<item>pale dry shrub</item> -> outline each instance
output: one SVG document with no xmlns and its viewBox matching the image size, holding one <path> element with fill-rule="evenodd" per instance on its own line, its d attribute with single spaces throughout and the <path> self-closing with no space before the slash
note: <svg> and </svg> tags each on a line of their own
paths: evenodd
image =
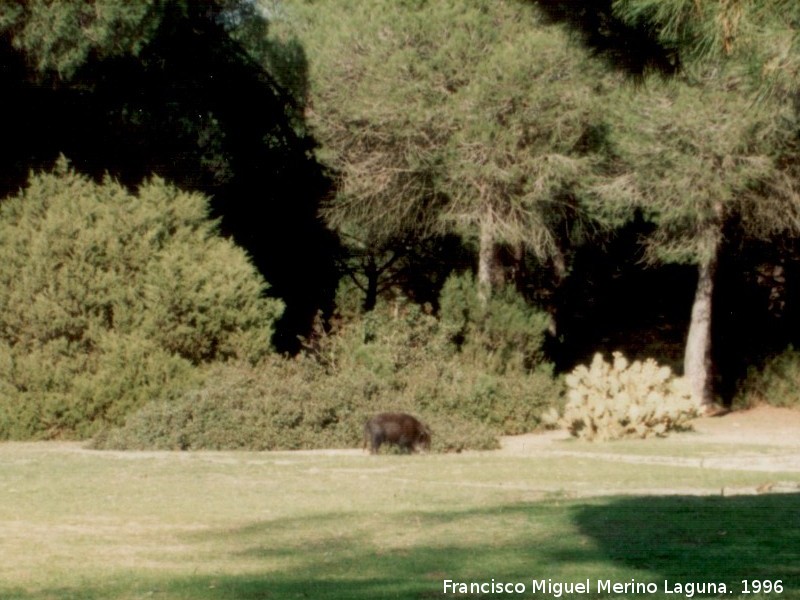
<svg viewBox="0 0 800 600">
<path fill-rule="evenodd" d="M 692 397 L 684 379 L 674 375 L 669 367 L 658 365 L 654 359 L 630 362 L 619 352 L 614 352 L 612 363 L 606 362 L 601 354 L 596 353 L 590 366 L 580 365 L 564 378 L 567 386 L 567 400 L 562 421 L 573 436 L 588 440 L 609 440 L 625 438 L 642 438 L 667 435 L 670 431 L 690 428 L 690 420 L 699 414 L 699 405 Z"/>
</svg>

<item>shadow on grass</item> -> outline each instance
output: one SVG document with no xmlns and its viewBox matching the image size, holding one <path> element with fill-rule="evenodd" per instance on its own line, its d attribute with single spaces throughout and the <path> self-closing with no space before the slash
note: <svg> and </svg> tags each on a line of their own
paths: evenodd
<svg viewBox="0 0 800 600">
<path fill-rule="evenodd" d="M 0 587 L 3 600 L 105 600 L 143 598 L 179 600 L 234 600 L 299 598 L 364 600 L 378 598 L 443 598 L 442 580 L 525 582 L 529 598 L 531 578 L 567 581 L 592 580 L 592 593 L 580 598 L 606 598 L 608 593 L 595 593 L 596 579 L 656 581 L 661 592 L 647 597 L 684 598 L 681 594 L 664 595 L 662 582 L 725 582 L 734 599 L 742 590 L 740 579 L 782 579 L 785 590 L 780 598 L 800 598 L 800 494 L 734 497 L 704 497 L 680 496 L 601 498 L 577 501 L 551 500 L 478 509 L 431 512 L 410 511 L 387 514 L 326 513 L 306 518 L 260 521 L 241 528 L 187 534 L 185 542 L 208 552 L 209 566 L 215 553 L 225 553 L 225 569 L 212 566 L 191 576 L 131 572 L 125 579 L 99 577 L 86 588 L 28 592 Z M 536 596 L 549 599 L 555 596 L 541 593 Z"/>
<path fill-rule="evenodd" d="M 607 561 L 633 569 L 647 571 L 661 578 L 676 581 L 725 582 L 739 594 L 742 579 L 781 579 L 785 587 L 800 593 L 800 494 L 770 494 L 749 496 L 673 496 L 617 498 L 609 502 L 574 505 L 572 519 L 582 533 L 594 540 L 598 551 Z"/>
</svg>

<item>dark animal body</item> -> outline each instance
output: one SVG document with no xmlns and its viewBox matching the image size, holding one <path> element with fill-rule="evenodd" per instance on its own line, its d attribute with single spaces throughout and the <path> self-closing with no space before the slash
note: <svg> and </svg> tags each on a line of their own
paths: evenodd
<svg viewBox="0 0 800 600">
<path fill-rule="evenodd" d="M 403 413 L 380 413 L 367 420 L 364 429 L 364 448 L 370 445 L 370 453 L 375 454 L 383 444 L 393 444 L 409 452 L 422 449 L 430 450 L 431 432 L 429 428 L 413 416 Z"/>
</svg>

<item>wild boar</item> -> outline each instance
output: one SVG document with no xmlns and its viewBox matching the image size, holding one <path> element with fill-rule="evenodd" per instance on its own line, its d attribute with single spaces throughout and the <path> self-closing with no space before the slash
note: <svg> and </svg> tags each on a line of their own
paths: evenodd
<svg viewBox="0 0 800 600">
<path fill-rule="evenodd" d="M 364 429 L 364 449 L 369 445 L 371 454 L 377 453 L 382 444 L 393 444 L 408 452 L 430 449 L 431 437 L 431 431 L 427 426 L 411 415 L 403 413 L 380 413 L 367 420 Z"/>
</svg>

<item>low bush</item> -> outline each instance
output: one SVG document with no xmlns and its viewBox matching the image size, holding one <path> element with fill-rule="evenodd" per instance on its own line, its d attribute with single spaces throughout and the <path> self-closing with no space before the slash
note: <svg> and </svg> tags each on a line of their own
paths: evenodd
<svg viewBox="0 0 800 600">
<path fill-rule="evenodd" d="M 307 351 L 294 359 L 269 357 L 254 366 L 243 363 L 216 365 L 207 371 L 204 385 L 175 401 L 161 401 L 149 404 L 130 416 L 123 428 L 105 432 L 96 442 L 99 448 L 261 449 L 344 448 L 362 445 L 363 426 L 369 415 L 384 411 L 403 411 L 416 415 L 433 429 L 432 451 L 454 451 L 497 448 L 499 435 L 532 431 L 541 425 L 543 413 L 561 400 L 561 382 L 553 376 L 551 365 L 540 364 L 532 371 L 515 370 L 503 375 L 468 362 L 443 331 L 439 320 L 411 303 L 400 310 L 383 306 L 363 317 L 341 325 L 334 334 L 320 334 L 307 344 Z"/>
<path fill-rule="evenodd" d="M 800 387 L 800 351 L 790 346 L 783 352 L 767 359 L 760 368 L 750 367 L 744 380 L 740 382 L 733 402 L 734 408 L 748 408 L 763 404 L 781 407 L 800 407 L 800 395 L 798 391 Z"/>
<path fill-rule="evenodd" d="M 151 341 L 136 335 L 98 335 L 96 349 L 90 354 L 77 353 L 61 340 L 34 347 L 29 353 L 17 353 L 8 344 L 0 343 L 0 438 L 11 439 L 87 438 L 105 426 L 122 423 L 129 412 L 148 403 L 155 398 L 175 400 L 187 390 L 202 383 L 201 372 L 185 359 L 166 352 Z"/>
<path fill-rule="evenodd" d="M 497 446 L 497 429 L 459 415 L 449 416 L 414 405 L 406 399 L 398 398 L 391 402 L 384 401 L 386 390 L 376 391 L 368 385 L 348 385 L 342 378 L 329 376 L 305 358 L 295 359 L 274 358 L 256 366 L 245 364 L 216 365 L 208 372 L 205 385 L 176 400 L 160 400 L 149 404 L 130 415 L 122 427 L 105 430 L 94 439 L 94 447 L 104 449 L 259 450 L 343 448 L 360 447 L 363 441 L 363 426 L 369 416 L 382 410 L 401 410 L 416 414 L 434 430 L 432 451 L 458 451 L 469 448 L 493 448 Z"/>
<path fill-rule="evenodd" d="M 573 436 L 589 440 L 608 440 L 633 437 L 665 436 L 671 431 L 689 428 L 689 420 L 698 415 L 699 406 L 692 397 L 684 380 L 673 375 L 669 367 L 660 366 L 652 359 L 630 363 L 618 352 L 614 352 L 612 364 L 607 363 L 599 353 L 595 355 L 590 366 L 580 365 L 564 378 L 567 386 L 567 401 L 564 409 L 563 422 Z"/>
</svg>

